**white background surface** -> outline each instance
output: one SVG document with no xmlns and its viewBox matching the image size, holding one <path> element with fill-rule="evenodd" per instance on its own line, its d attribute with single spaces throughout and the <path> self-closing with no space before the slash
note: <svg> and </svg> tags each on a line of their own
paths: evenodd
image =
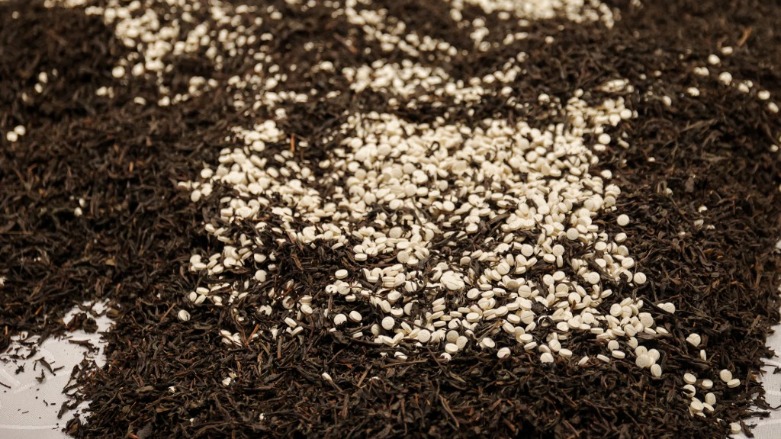
<svg viewBox="0 0 781 439">
<path fill-rule="evenodd" d="M 69 333 L 64 339 L 48 339 L 40 345 L 37 353 L 27 360 L 14 362 L 5 354 L 0 355 L 0 381 L 11 389 L 0 385 L 0 439 L 60 439 L 69 437 L 61 431 L 76 412 L 72 411 L 64 414 L 62 419 L 56 419 L 61 405 L 67 398 L 61 392 L 68 383 L 73 367 L 81 362 L 87 354 L 101 367 L 104 363 L 104 343 L 100 343 L 100 333 L 108 330 L 112 321 L 106 317 L 94 316 L 98 325 L 98 332 L 90 334 L 80 330 Z M 35 378 L 40 377 L 42 366 L 34 361 L 43 357 L 54 368 L 64 367 L 52 375 L 48 370 L 44 370 L 45 380 L 40 384 Z M 86 348 L 68 342 L 68 339 L 79 340 L 89 340 L 100 349 L 91 355 Z M 75 309 L 63 319 L 67 323 L 79 310 Z M 102 313 L 104 307 L 99 304 L 92 308 L 98 314 Z M 24 372 L 17 375 L 15 371 L 19 365 L 24 365 Z M 17 352 L 23 355 L 30 350 L 23 347 Z M 75 410 L 83 413 L 86 403 Z M 11 347 L 12 352 L 20 344 L 15 342 Z M 27 341 L 35 340 L 35 336 L 30 336 Z"/>
</svg>

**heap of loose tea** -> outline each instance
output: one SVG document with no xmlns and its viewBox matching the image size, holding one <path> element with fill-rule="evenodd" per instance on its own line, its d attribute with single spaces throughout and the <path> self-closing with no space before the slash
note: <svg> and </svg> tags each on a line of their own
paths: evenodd
<svg viewBox="0 0 781 439">
<path fill-rule="evenodd" d="M 49 0 L 0 4 L 0 96 L 11 110 L 0 117 L 5 146 L 0 180 L 0 249 L 10 256 L 0 267 L 8 299 L 2 308 L 3 344 L 20 329 L 46 334 L 66 329 L 59 319 L 68 307 L 85 299 L 108 299 L 116 326 L 108 333 L 107 366 L 73 372 L 92 413 L 66 427 L 75 436 L 238 436 L 275 435 L 603 437 L 718 436 L 749 430 L 745 420 L 767 408 L 758 378 L 768 332 L 778 319 L 781 121 L 779 117 L 781 38 L 773 32 L 781 7 L 760 3 L 684 2 L 660 5 L 641 2 L 440 0 L 427 2 L 362 0 L 253 2 L 148 0 Z"/>
</svg>

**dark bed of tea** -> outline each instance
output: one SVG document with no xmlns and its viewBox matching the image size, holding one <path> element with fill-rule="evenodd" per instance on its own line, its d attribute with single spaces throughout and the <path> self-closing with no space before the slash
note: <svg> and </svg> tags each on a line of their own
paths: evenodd
<svg viewBox="0 0 781 439">
<path fill-rule="evenodd" d="M 114 326 L 107 334 L 107 366 L 74 368 L 73 402 L 90 400 L 90 413 L 68 420 L 64 430 L 76 437 L 619 437 L 722 437 L 750 429 L 750 417 L 768 415 L 759 370 L 773 353 L 764 342 L 779 318 L 781 179 L 781 5 L 768 1 L 624 1 L 336 0 L 330 1 L 14 0 L 0 4 L 0 350 L 21 330 L 45 337 L 95 324 L 85 315 L 66 326 L 61 317 L 83 301 L 106 301 Z"/>
</svg>

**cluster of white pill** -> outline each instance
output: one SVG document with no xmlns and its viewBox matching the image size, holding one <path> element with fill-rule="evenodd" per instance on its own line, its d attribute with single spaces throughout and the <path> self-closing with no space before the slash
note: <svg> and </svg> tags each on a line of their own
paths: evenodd
<svg viewBox="0 0 781 439">
<path fill-rule="evenodd" d="M 399 349 L 395 357 L 406 357 L 409 348 L 425 344 L 440 346 L 446 359 L 468 348 L 494 350 L 501 359 L 513 354 L 512 346 L 538 354 L 542 363 L 577 355 L 578 346 L 568 346 L 573 332 L 588 332 L 608 349 L 596 361 L 635 357 L 637 366 L 649 368 L 654 376 L 661 376 L 660 352 L 640 345 L 639 332 L 649 339 L 666 333 L 639 299 L 624 298 L 605 308 L 613 293 L 606 283 L 646 284 L 647 280 L 623 243 L 628 237 L 621 231 L 612 236 L 598 226 L 596 220 L 613 211 L 620 192 L 609 171 L 591 174 L 598 159 L 594 153 L 615 144 L 627 147 L 624 139 L 613 139 L 605 130 L 635 116 L 618 95 L 593 108 L 580 98 L 585 92 L 577 89 L 566 103 L 541 93 L 534 102 L 508 102 L 508 107 L 544 104 L 552 113 L 567 114 L 569 120 L 537 128 L 522 120 L 511 123 L 501 118 L 454 124 L 442 117 L 431 123 L 413 123 L 390 113 L 360 112 L 349 115 L 334 133 L 349 133 L 337 144 L 315 146 L 328 148 L 327 157 L 317 162 L 297 159 L 292 150 L 267 151 L 271 146 L 289 142 L 291 134 L 282 132 L 273 120 L 233 130 L 244 142 L 222 152 L 218 166 L 204 168 L 199 179 L 184 183 L 195 203 L 212 193 L 216 182 L 233 188 L 235 195 L 221 199 L 220 224 L 246 224 L 259 231 L 308 247 L 351 252 L 351 264 L 334 269 L 331 282 L 295 301 L 277 288 L 262 312 L 281 316 L 279 325 L 265 329 L 275 336 L 301 334 L 303 321 L 316 312 L 329 318 L 333 329 Z M 367 89 L 383 91 L 402 107 L 447 96 L 459 103 L 478 102 L 483 95 L 512 94 L 503 84 L 522 72 L 523 55 L 509 61 L 498 71 L 469 81 L 453 80 L 445 72 L 423 67 L 416 58 L 423 52 L 440 51 L 443 57 L 453 52 L 452 46 L 425 38 L 404 38 L 409 63 L 378 62 L 342 72 L 357 94 Z M 194 304 L 230 305 L 247 296 L 245 282 L 265 283 L 277 276 L 277 255 L 264 241 L 230 231 L 231 227 L 208 224 L 206 230 L 225 244 L 221 252 L 210 255 L 193 254 L 191 270 L 205 273 L 211 282 L 188 294 Z M 346 9 L 343 13 L 385 44 L 394 42 L 400 31 L 383 27 L 381 13 Z M 619 77 L 599 88 L 619 94 L 632 88 Z M 225 282 L 226 270 L 252 268 L 250 278 Z M 261 84 L 268 79 L 259 73 L 234 83 Z M 627 215 L 616 215 L 615 228 L 631 223 Z M 225 332 L 226 343 L 240 345 L 238 334 Z M 580 355 L 578 362 L 585 365 L 592 359 Z"/>
</svg>

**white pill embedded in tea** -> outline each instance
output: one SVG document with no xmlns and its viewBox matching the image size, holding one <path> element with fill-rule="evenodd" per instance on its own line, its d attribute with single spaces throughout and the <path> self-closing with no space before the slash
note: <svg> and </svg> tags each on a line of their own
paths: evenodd
<svg viewBox="0 0 781 439">
<path fill-rule="evenodd" d="M 690 344 L 695 347 L 699 346 L 701 342 L 701 337 L 698 333 L 693 333 L 688 336 L 687 335 L 686 341 Z"/>
<path fill-rule="evenodd" d="M 185 322 L 190 320 L 190 316 L 191 317 L 189 312 L 185 310 L 179 310 L 177 314 L 178 319 Z"/>
<path fill-rule="evenodd" d="M 459 275 L 451 271 L 447 271 L 441 275 L 440 281 L 448 290 L 455 291 L 463 289 L 466 285 Z"/>
<path fill-rule="evenodd" d="M 382 319 L 381 325 L 384 329 L 389 331 L 393 329 L 395 325 L 395 319 L 389 316 Z"/>
<path fill-rule="evenodd" d="M 653 364 L 651 357 L 646 354 L 642 354 L 637 357 L 635 362 L 638 367 L 645 368 L 651 367 Z"/>
</svg>

